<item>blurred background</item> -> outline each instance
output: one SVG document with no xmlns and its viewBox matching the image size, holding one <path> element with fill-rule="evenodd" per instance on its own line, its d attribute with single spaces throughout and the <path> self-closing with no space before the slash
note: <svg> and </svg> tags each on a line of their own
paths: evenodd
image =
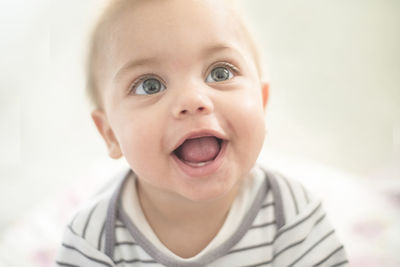
<svg viewBox="0 0 400 267">
<path fill-rule="evenodd" d="M 364 210 L 369 217 L 355 216 L 347 224 L 336 218 L 339 228 L 344 239 L 355 232 L 365 236 L 377 244 L 387 246 L 386 251 L 378 251 L 376 257 L 364 262 L 361 256 L 364 248 L 350 245 L 354 260 L 354 266 L 400 266 L 400 259 L 394 251 L 400 251 L 400 213 L 400 0 L 327 0 L 289 1 L 251 0 L 241 3 L 260 44 L 266 68 L 266 75 L 271 85 L 270 100 L 266 116 L 268 131 L 264 149 L 260 158 L 262 164 L 276 168 L 302 179 L 305 184 L 325 198 L 334 215 L 354 215 L 354 209 Z M 54 1 L 32 0 L 0 0 L 0 252 L 0 266 L 14 266 L 6 254 L 18 255 L 9 236 L 16 235 L 26 236 L 35 231 L 34 224 L 53 233 L 39 245 L 30 240 L 23 249 L 25 254 L 39 246 L 47 246 L 25 261 L 45 266 L 49 262 L 46 250 L 52 249 L 51 241 L 58 240 L 64 221 L 53 223 L 55 213 L 62 217 L 60 209 L 73 207 L 65 202 L 65 194 L 74 203 L 80 199 L 76 192 L 84 192 L 125 164 L 108 158 L 106 149 L 90 118 L 90 108 L 84 92 L 83 59 L 88 31 L 99 8 L 100 0 L 62 0 Z M 386 208 L 390 214 L 380 214 Z M 350 204 L 351 210 L 343 211 Z M 62 207 L 53 203 L 65 203 Z M 42 237 L 49 233 L 44 230 Z M 17 266 L 24 266 L 21 261 Z"/>
</svg>

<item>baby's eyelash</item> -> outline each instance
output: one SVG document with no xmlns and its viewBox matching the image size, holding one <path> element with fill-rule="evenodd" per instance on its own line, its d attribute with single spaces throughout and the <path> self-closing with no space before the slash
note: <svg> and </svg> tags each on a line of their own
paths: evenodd
<svg viewBox="0 0 400 267">
<path fill-rule="evenodd" d="M 236 74 L 240 74 L 240 70 L 234 65 L 230 63 L 226 62 L 220 62 L 215 64 L 214 64 L 211 69 L 212 69 L 216 67 L 226 67 L 233 71 Z"/>
<path fill-rule="evenodd" d="M 142 82 L 144 78 L 139 78 L 137 79 L 136 79 L 130 84 L 128 89 L 128 93 L 132 93 L 132 92 L 140 83 L 141 82 Z"/>
<path fill-rule="evenodd" d="M 136 79 L 130 84 L 129 88 L 129 92 L 130 92 L 136 88 L 137 88 L 137 86 L 147 78 L 151 76 L 141 76 L 143 77 L 138 77 L 140 78 Z"/>
<path fill-rule="evenodd" d="M 145 74 L 147 75 L 144 75 L 136 79 L 131 83 L 129 89 L 130 87 L 130 91 L 131 90 L 137 87 L 140 83 L 149 78 L 154 77 L 151 75 Z"/>
</svg>

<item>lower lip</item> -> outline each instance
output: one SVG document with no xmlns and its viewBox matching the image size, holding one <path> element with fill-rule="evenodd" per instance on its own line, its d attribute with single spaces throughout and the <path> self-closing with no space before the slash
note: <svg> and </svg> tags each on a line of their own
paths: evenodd
<svg viewBox="0 0 400 267">
<path fill-rule="evenodd" d="M 226 151 L 227 147 L 227 141 L 223 141 L 221 145 L 221 148 L 217 156 L 214 160 L 205 163 L 204 165 L 200 166 L 192 166 L 187 164 L 182 161 L 173 153 L 172 152 L 172 156 L 174 160 L 177 164 L 180 169 L 187 175 L 191 177 L 202 177 L 210 175 L 217 171 L 222 164 Z"/>
</svg>

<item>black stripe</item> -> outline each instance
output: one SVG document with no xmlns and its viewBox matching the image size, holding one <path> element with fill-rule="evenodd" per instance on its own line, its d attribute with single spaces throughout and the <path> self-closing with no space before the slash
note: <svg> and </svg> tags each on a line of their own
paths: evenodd
<svg viewBox="0 0 400 267">
<path fill-rule="evenodd" d="M 280 255 L 284 252 L 302 243 L 303 243 L 306 238 L 305 238 L 303 239 L 302 239 L 286 247 L 280 251 L 273 255 L 272 261 L 273 260 L 274 260 Z"/>
<path fill-rule="evenodd" d="M 335 254 L 339 251 L 343 249 L 345 247 L 341 246 L 340 246 L 323 259 L 318 262 L 312 266 L 316 266 L 320 265 L 329 259 Z"/>
<path fill-rule="evenodd" d="M 79 236 L 72 227 L 71 225 L 68 225 L 68 228 L 74 235 Z"/>
<path fill-rule="evenodd" d="M 67 263 L 58 261 L 56 261 L 56 264 L 61 266 L 74 267 L 80 267 L 80 266 Z"/>
<path fill-rule="evenodd" d="M 76 233 L 73 229 L 73 225 L 75 221 L 79 214 L 78 212 L 77 214 L 75 214 L 74 218 L 72 220 L 68 225 L 68 227 L 72 232 L 76 234 Z"/>
<path fill-rule="evenodd" d="M 254 225 L 249 228 L 250 229 L 262 228 L 268 226 L 277 224 L 276 223 L 275 219 L 274 221 L 258 225 Z"/>
<path fill-rule="evenodd" d="M 306 201 L 308 205 L 310 201 L 309 200 L 308 194 L 306 190 L 303 185 L 301 185 L 304 195 L 304 196 L 306 200 Z"/>
<path fill-rule="evenodd" d="M 272 202 L 271 203 L 267 203 L 260 207 L 262 208 L 259 209 L 263 209 L 274 205 L 276 203 Z"/>
<path fill-rule="evenodd" d="M 108 263 L 103 261 L 89 256 L 84 253 L 76 248 L 72 246 L 68 245 L 64 243 L 62 243 L 62 246 L 66 247 L 65 248 L 73 250 L 77 252 L 86 258 L 93 261 L 97 262 L 106 266 L 112 267 L 113 266 Z"/>
<path fill-rule="evenodd" d="M 327 238 L 332 235 L 335 231 L 336 230 L 331 230 L 330 232 L 325 235 L 312 246 L 306 251 L 298 258 L 293 262 L 289 265 L 289 267 L 294 265 L 295 264 L 299 261 L 311 251 L 318 245 Z"/>
<path fill-rule="evenodd" d="M 245 247 L 237 249 L 232 250 L 227 253 L 230 254 L 231 254 L 244 251 L 254 249 L 263 247 L 272 245 L 274 243 L 272 242 L 266 242 L 268 243 L 264 243 L 256 245 Z"/>
<path fill-rule="evenodd" d="M 276 258 L 284 252 L 290 249 L 291 248 L 296 246 L 304 242 L 304 241 L 307 237 L 306 235 L 306 237 L 302 239 L 291 244 L 275 254 L 273 256 L 272 260 L 276 259 Z M 326 214 L 324 214 L 313 224 L 312 228 L 313 228 L 319 224 L 322 220 L 322 219 L 326 217 Z"/>
<path fill-rule="evenodd" d="M 132 246 L 137 245 L 138 245 L 137 243 L 129 241 L 124 241 L 120 242 L 117 242 L 116 241 L 115 246 L 128 245 Z"/>
<path fill-rule="evenodd" d="M 117 224 L 116 223 L 115 228 L 126 228 L 126 226 L 122 224 Z"/>
<path fill-rule="evenodd" d="M 157 263 L 156 261 L 152 260 L 148 260 L 132 259 L 133 260 L 120 259 L 120 260 L 113 262 L 117 265 L 123 263 Z"/>
<path fill-rule="evenodd" d="M 318 218 L 314 225 L 313 227 L 314 227 L 320 223 L 326 216 L 325 212 L 319 219 Z"/>
<path fill-rule="evenodd" d="M 348 263 L 348 260 L 344 260 L 346 261 L 343 261 L 331 266 L 331 267 L 335 267 L 340 266 L 344 264 Z"/>
<path fill-rule="evenodd" d="M 90 212 L 87 219 L 83 230 L 82 237 L 85 238 L 87 228 L 90 220 L 97 206 L 97 203 Z"/>
<path fill-rule="evenodd" d="M 319 203 L 319 205 L 308 215 L 300 221 L 293 225 L 277 233 L 276 237 L 275 235 L 275 240 L 284 233 L 296 227 L 301 224 L 307 220 L 317 212 L 321 207 L 321 203 Z"/>
<path fill-rule="evenodd" d="M 244 267 L 256 267 L 272 263 L 274 261 L 272 260 L 268 260 L 270 261 L 266 261 L 259 263 L 256 264 L 243 266 Z"/>
<path fill-rule="evenodd" d="M 290 184 L 286 178 L 282 176 L 281 177 L 284 181 L 289 189 L 290 193 L 294 203 L 296 214 L 297 216 L 299 213 L 298 204 L 296 199 L 292 188 Z"/>
<path fill-rule="evenodd" d="M 105 228 L 106 221 L 105 223 L 105 220 L 102 226 L 100 234 L 98 240 L 98 245 L 97 247 L 99 251 L 101 251 L 101 247 L 102 243 L 101 243 L 103 235 Z"/>
</svg>

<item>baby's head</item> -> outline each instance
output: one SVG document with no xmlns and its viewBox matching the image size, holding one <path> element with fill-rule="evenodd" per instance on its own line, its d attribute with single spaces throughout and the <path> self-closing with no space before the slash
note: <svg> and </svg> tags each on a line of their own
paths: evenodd
<svg viewBox="0 0 400 267">
<path fill-rule="evenodd" d="M 96 107 L 91 116 L 108 147 L 109 155 L 113 158 L 124 157 L 138 177 L 142 187 L 147 191 L 197 201 L 214 199 L 230 193 L 249 172 L 256 160 L 261 149 L 265 135 L 264 110 L 268 94 L 268 85 L 261 82 L 259 58 L 250 35 L 242 20 L 229 0 L 114 0 L 106 10 L 94 32 L 88 60 L 88 91 Z"/>
</svg>

